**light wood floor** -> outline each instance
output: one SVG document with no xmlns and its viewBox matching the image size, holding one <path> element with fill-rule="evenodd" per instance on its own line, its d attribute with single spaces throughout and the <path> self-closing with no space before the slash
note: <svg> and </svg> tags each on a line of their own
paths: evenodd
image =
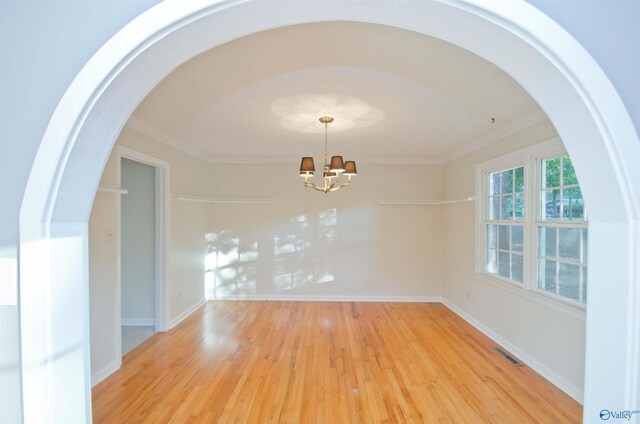
<svg viewBox="0 0 640 424">
<path fill-rule="evenodd" d="M 494 343 L 441 304 L 409 303 L 375 303 L 211 301 L 170 332 L 156 334 L 125 356 L 122 368 L 93 389 L 93 414 L 95 423 L 264 423 L 268 422 L 299 423 L 404 423 L 477 423 L 580 422 L 582 410 L 580 405 L 526 366 L 516 367 L 493 351 Z"/>
</svg>

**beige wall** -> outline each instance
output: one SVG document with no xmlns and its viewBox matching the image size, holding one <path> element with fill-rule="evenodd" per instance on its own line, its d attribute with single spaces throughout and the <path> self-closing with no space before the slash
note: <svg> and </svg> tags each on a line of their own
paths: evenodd
<svg viewBox="0 0 640 424">
<path fill-rule="evenodd" d="M 204 259 L 207 247 L 205 239 L 205 235 L 209 228 L 209 210 L 208 205 L 200 203 L 187 203 L 171 200 L 171 219 L 169 257 L 169 296 L 170 300 L 169 307 L 170 321 L 172 326 L 182 317 L 184 313 L 189 311 L 196 305 L 204 301 Z"/>
<path fill-rule="evenodd" d="M 536 362 L 539 371 L 545 371 L 548 378 L 553 376 L 554 382 L 581 399 L 584 385 L 585 321 L 508 291 L 477 278 L 475 274 L 475 204 L 468 203 L 446 205 L 443 212 L 444 244 L 444 299 L 457 307 L 459 311 L 505 340 L 525 355 L 530 362 Z M 447 197 L 460 197 L 472 195 L 475 191 L 475 166 L 479 163 L 557 136 L 553 126 L 548 122 L 543 122 L 451 162 L 446 165 L 445 192 Z"/>
<path fill-rule="evenodd" d="M 216 195 L 222 197 L 272 197 L 276 203 L 261 205 L 234 205 L 214 204 L 211 208 L 211 232 L 214 236 L 213 251 L 217 250 L 220 264 L 228 264 L 218 271 L 216 282 L 218 297 L 345 297 L 362 298 L 379 296 L 390 299 L 404 297 L 440 297 L 442 293 L 442 250 L 441 211 L 439 206 L 378 205 L 378 200 L 384 198 L 441 198 L 443 194 L 443 167 L 422 165 L 360 165 L 352 186 L 330 194 L 319 193 L 303 186 L 303 179 L 297 176 L 298 164 L 237 165 L 214 165 L 212 179 Z"/>
</svg>

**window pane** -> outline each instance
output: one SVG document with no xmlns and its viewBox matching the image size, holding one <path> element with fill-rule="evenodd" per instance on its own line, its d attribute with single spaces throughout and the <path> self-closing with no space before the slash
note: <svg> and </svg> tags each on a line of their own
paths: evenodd
<svg viewBox="0 0 640 424">
<path fill-rule="evenodd" d="M 516 220 L 520 220 L 524 219 L 524 195 L 522 194 L 516 194 L 514 197 L 514 208 L 515 218 Z"/>
<path fill-rule="evenodd" d="M 510 278 L 510 255 L 508 252 L 504 252 L 498 251 L 498 274 L 506 278 Z"/>
<path fill-rule="evenodd" d="M 559 250 L 558 255 L 562 258 L 579 261 L 580 259 L 580 235 L 581 229 L 577 228 L 559 228 Z"/>
<path fill-rule="evenodd" d="M 553 190 L 548 190 L 542 191 L 543 196 L 542 198 L 543 208 L 542 215 L 543 219 L 560 219 L 561 215 L 560 198 L 560 189 L 555 189 Z"/>
<path fill-rule="evenodd" d="M 580 274 L 579 266 L 575 265 L 560 263 L 559 276 L 559 294 L 570 299 L 579 300 L 579 278 Z"/>
<path fill-rule="evenodd" d="M 538 237 L 539 249 L 539 256 L 544 257 L 556 258 L 556 236 L 557 228 L 540 227 L 538 232 L 539 238 Z"/>
<path fill-rule="evenodd" d="M 496 195 L 500 194 L 500 179 L 501 173 L 499 172 L 495 172 L 497 173 L 491 173 L 489 177 L 490 185 L 489 195 Z"/>
<path fill-rule="evenodd" d="M 490 207 L 489 214 L 489 219 L 492 220 L 499 220 L 500 218 L 500 213 L 499 215 L 500 207 L 500 199 L 499 195 L 494 197 L 490 197 L 489 203 Z"/>
<path fill-rule="evenodd" d="M 496 226 L 494 225 L 487 225 L 486 240 L 487 249 L 488 248 L 496 248 Z"/>
<path fill-rule="evenodd" d="M 584 202 L 582 196 L 581 189 L 578 187 L 563 189 L 563 218 L 567 219 L 571 219 L 584 220 Z"/>
<path fill-rule="evenodd" d="M 513 253 L 512 256 L 512 279 L 513 279 L 519 282 L 523 282 L 523 255 Z"/>
<path fill-rule="evenodd" d="M 582 230 L 583 241 L 582 250 L 583 248 L 582 262 L 586 264 L 587 263 L 588 255 L 588 232 L 587 228 Z"/>
<path fill-rule="evenodd" d="M 510 226 L 506 225 L 498 225 L 498 248 L 502 250 L 510 250 Z"/>
<path fill-rule="evenodd" d="M 538 287 L 544 290 L 555 293 L 556 291 L 556 270 L 557 262 L 548 260 L 541 259 L 543 260 L 539 260 L 539 270 L 538 274 L 539 276 Z"/>
<path fill-rule="evenodd" d="M 555 158 L 543 160 L 543 187 L 547 188 L 552 187 L 560 187 L 560 157 Z"/>
<path fill-rule="evenodd" d="M 585 220 L 585 215 L 584 201 L 579 187 L 565 187 L 568 185 L 577 185 L 578 182 L 572 162 L 568 155 L 563 155 L 555 158 L 543 160 L 542 163 L 543 173 L 542 178 L 543 188 L 541 192 L 542 206 L 541 215 L 542 219 L 554 219 Z"/>
<path fill-rule="evenodd" d="M 509 169 L 502 172 L 501 179 L 501 193 L 504 194 L 509 194 L 513 192 L 513 169 Z"/>
<path fill-rule="evenodd" d="M 515 169 L 515 183 L 514 190 L 516 193 L 520 193 L 524 192 L 524 167 L 519 167 Z"/>
<path fill-rule="evenodd" d="M 511 249 L 515 252 L 523 252 L 523 226 L 511 226 Z"/>
<path fill-rule="evenodd" d="M 505 220 L 513 220 L 513 197 L 509 195 L 507 196 L 502 196 L 501 201 L 501 214 L 500 219 Z"/>
<path fill-rule="evenodd" d="M 487 249 L 486 259 L 485 270 L 492 273 L 497 273 L 497 263 L 496 250 L 491 249 Z"/>
<path fill-rule="evenodd" d="M 563 155 L 562 160 L 563 178 L 562 185 L 569 185 L 578 184 L 578 180 L 573 167 L 572 161 L 568 155 Z"/>
</svg>

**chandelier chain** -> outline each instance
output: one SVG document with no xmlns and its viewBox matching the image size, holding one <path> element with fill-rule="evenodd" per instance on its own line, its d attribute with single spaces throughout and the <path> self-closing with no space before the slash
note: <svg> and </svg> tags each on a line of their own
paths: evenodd
<svg viewBox="0 0 640 424">
<path fill-rule="evenodd" d="M 328 121 L 324 121 L 325 129 L 325 139 L 324 158 L 323 171 L 327 172 L 329 170 L 327 169 L 328 163 L 328 135 L 327 137 L 328 129 Z"/>
</svg>

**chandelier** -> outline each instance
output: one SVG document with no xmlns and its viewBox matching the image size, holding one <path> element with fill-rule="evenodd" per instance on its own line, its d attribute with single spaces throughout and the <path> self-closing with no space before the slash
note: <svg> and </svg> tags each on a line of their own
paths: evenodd
<svg viewBox="0 0 640 424">
<path fill-rule="evenodd" d="M 301 162 L 300 171 L 300 176 L 304 178 L 305 187 L 309 187 L 315 190 L 325 193 L 336 191 L 351 184 L 351 178 L 357 174 L 355 161 L 343 161 L 342 156 L 332 156 L 330 163 L 328 160 L 327 136 L 328 128 L 328 124 L 335 120 L 331 117 L 322 117 L 318 120 L 325 125 L 325 141 L 323 171 L 323 185 L 320 186 L 309 180 L 315 175 L 315 167 L 313 157 L 303 157 Z M 340 179 L 343 176 L 347 177 L 346 181 Z"/>
</svg>

